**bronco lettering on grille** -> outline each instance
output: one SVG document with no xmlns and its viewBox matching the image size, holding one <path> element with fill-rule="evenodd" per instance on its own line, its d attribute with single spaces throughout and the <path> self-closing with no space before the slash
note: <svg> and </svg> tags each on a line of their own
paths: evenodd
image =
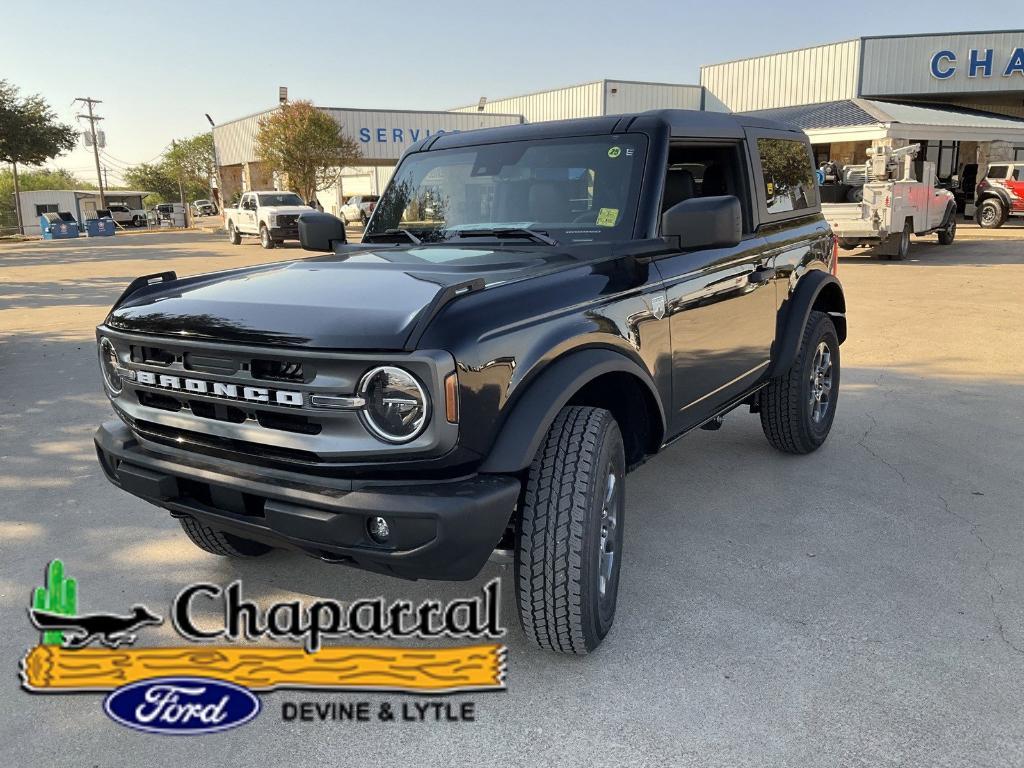
<svg viewBox="0 0 1024 768">
<path fill-rule="evenodd" d="M 200 394 L 215 397 L 261 403 L 301 407 L 304 401 L 302 392 L 296 391 L 278 390 L 264 387 L 240 385 L 236 384 L 183 377 L 175 375 L 159 374 L 147 371 L 137 371 L 135 381 L 139 385 L 174 391 Z"/>
</svg>

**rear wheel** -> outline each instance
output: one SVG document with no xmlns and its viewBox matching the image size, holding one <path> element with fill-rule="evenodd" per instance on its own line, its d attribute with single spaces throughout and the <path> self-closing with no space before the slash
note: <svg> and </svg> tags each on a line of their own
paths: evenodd
<svg viewBox="0 0 1024 768">
<path fill-rule="evenodd" d="M 891 252 L 889 256 L 890 260 L 903 260 L 907 258 L 909 254 L 911 240 L 911 236 L 913 228 L 911 221 L 906 221 L 902 232 L 898 235 L 898 239 L 895 251 Z"/>
<path fill-rule="evenodd" d="M 266 225 L 261 225 L 259 234 L 261 246 L 265 249 L 273 249 L 275 246 L 275 242 L 271 236 L 269 231 Z"/>
<path fill-rule="evenodd" d="M 995 198 L 988 198 L 981 203 L 977 210 L 975 217 L 977 222 L 981 228 L 999 228 L 1005 223 L 1006 217 L 1006 213 L 1001 201 Z"/>
<path fill-rule="evenodd" d="M 531 465 L 520 505 L 516 542 L 515 571 L 519 612 L 524 632 L 540 648 L 581 655 L 594 651 L 612 626 L 615 615 L 623 538 L 625 457 L 622 437 L 616 421 L 608 410 L 576 406 L 561 409 Z"/>
<path fill-rule="evenodd" d="M 802 338 L 800 350 L 790 369 L 781 375 L 773 378 L 758 395 L 761 424 L 767 439 L 778 450 L 789 453 L 804 454 L 814 451 L 825 441 L 831 428 L 835 413 L 840 381 L 840 358 L 838 337 L 832 320 L 826 313 L 814 311 L 810 316 Z"/>
<path fill-rule="evenodd" d="M 145 222 L 144 217 L 137 215 L 132 217 L 132 223 L 134 227 L 139 228 L 143 226 Z"/>
<path fill-rule="evenodd" d="M 955 238 L 957 226 L 955 213 L 954 215 L 950 215 L 949 220 L 943 228 L 938 232 L 938 240 L 941 245 L 949 245 L 953 243 Z"/>
<path fill-rule="evenodd" d="M 192 542 L 201 549 L 212 554 L 229 557 L 244 558 L 256 557 L 267 553 L 272 550 L 270 546 L 225 532 L 206 525 L 191 517 L 181 517 L 179 521 L 183 529 Z"/>
<path fill-rule="evenodd" d="M 229 222 L 227 230 L 228 232 L 228 239 L 231 244 L 235 245 L 239 245 L 241 242 L 241 238 L 240 234 L 237 230 L 233 222 Z"/>
</svg>

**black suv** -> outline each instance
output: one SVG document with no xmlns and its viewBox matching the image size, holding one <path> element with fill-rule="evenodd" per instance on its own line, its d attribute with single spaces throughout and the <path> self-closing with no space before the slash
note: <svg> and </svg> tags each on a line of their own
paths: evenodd
<svg viewBox="0 0 1024 768">
<path fill-rule="evenodd" d="M 97 332 L 103 381 L 118 419 L 101 425 L 95 439 L 102 468 L 115 485 L 171 512 L 198 547 L 223 556 L 258 556 L 276 546 L 405 578 L 472 579 L 494 552 L 514 556 L 519 610 L 526 634 L 541 647 L 579 654 L 595 649 L 612 625 L 622 556 L 626 473 L 693 428 L 716 429 L 725 413 L 744 404 L 758 414 L 770 444 L 791 454 L 812 452 L 826 440 L 835 414 L 846 320 L 832 237 L 820 213 L 810 145 L 802 132 L 757 118 L 700 112 L 661 111 L 431 136 L 407 151 L 368 223 L 361 245 L 346 244 L 343 223 L 321 212 L 301 215 L 302 246 L 330 254 L 179 279 L 171 272 L 139 278 L 128 287 Z"/>
</svg>

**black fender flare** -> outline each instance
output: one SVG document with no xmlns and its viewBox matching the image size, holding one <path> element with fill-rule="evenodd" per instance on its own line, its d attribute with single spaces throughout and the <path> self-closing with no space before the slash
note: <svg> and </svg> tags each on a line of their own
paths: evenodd
<svg viewBox="0 0 1024 768">
<path fill-rule="evenodd" d="M 488 455 L 478 470 L 483 473 L 513 473 L 521 471 L 529 466 L 556 416 L 578 390 L 591 381 L 604 374 L 618 372 L 632 374 L 645 384 L 657 405 L 664 435 L 665 423 L 664 409 L 656 386 L 647 371 L 638 363 L 623 353 L 606 348 L 589 348 L 567 353 L 551 363 L 533 379 L 512 406 Z"/>
<path fill-rule="evenodd" d="M 976 211 L 985 200 L 993 198 L 997 199 L 1002 205 L 1007 212 L 1011 210 L 1011 203 L 1008 195 L 1006 191 L 998 187 L 990 187 L 983 192 L 981 196 L 977 197 L 975 201 Z"/>
<path fill-rule="evenodd" d="M 955 218 L 957 214 L 957 205 L 955 199 L 947 204 L 947 209 L 940 229 L 943 229 L 949 225 L 951 219 Z"/>
<path fill-rule="evenodd" d="M 781 310 L 768 378 L 781 375 L 791 367 L 798 353 L 804 331 L 815 303 L 827 290 L 832 306 L 825 310 L 833 317 L 840 343 L 846 339 L 845 298 L 840 281 L 828 271 L 814 269 L 806 273 L 799 279 L 796 289 L 786 301 Z"/>
</svg>

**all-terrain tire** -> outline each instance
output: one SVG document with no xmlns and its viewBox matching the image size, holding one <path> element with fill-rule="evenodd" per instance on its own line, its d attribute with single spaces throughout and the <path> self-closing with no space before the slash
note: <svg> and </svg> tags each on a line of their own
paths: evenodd
<svg viewBox="0 0 1024 768">
<path fill-rule="evenodd" d="M 241 242 L 241 235 L 235 227 L 233 222 L 228 222 L 228 238 L 230 243 L 234 245 L 239 245 Z"/>
<path fill-rule="evenodd" d="M 761 425 L 768 441 L 780 451 L 796 454 L 806 454 L 814 451 L 823 444 L 829 433 L 835 416 L 840 380 L 840 362 L 838 337 L 832 320 L 826 313 L 812 311 L 804 331 L 799 352 L 789 370 L 770 380 L 768 384 L 758 395 Z M 825 411 L 817 411 L 817 361 L 823 344 L 827 348 L 830 366 L 828 377 L 828 402 Z"/>
<path fill-rule="evenodd" d="M 957 226 L 956 219 L 956 213 L 950 215 L 949 221 L 945 225 L 938 233 L 938 242 L 942 245 L 949 245 L 953 243 L 955 239 Z"/>
<path fill-rule="evenodd" d="M 273 249 L 275 246 L 275 241 L 271 236 L 267 226 L 261 223 L 259 232 L 260 244 L 265 249 Z"/>
<path fill-rule="evenodd" d="M 531 464 L 521 500 L 516 535 L 515 573 L 520 619 L 526 636 L 540 648 L 581 656 L 596 649 L 613 624 L 616 605 L 623 542 L 625 457 L 622 437 L 617 423 L 609 411 L 597 408 L 572 406 L 561 409 Z"/>
<path fill-rule="evenodd" d="M 1001 227 L 1006 221 L 1007 217 L 1007 213 L 1001 201 L 995 198 L 987 198 L 979 205 L 975 214 L 975 218 L 980 228 L 993 229 Z"/>
<path fill-rule="evenodd" d="M 889 255 L 889 259 L 899 261 L 905 260 L 909 255 L 911 240 L 911 236 L 913 233 L 913 225 L 911 221 L 907 220 L 902 231 L 898 236 L 898 240 L 895 250 Z"/>
<path fill-rule="evenodd" d="M 212 554 L 223 556 L 241 558 L 248 558 L 260 556 L 272 550 L 270 546 L 234 535 L 208 526 L 191 517 L 181 517 L 179 521 L 183 529 L 192 542 L 201 549 Z"/>
</svg>

